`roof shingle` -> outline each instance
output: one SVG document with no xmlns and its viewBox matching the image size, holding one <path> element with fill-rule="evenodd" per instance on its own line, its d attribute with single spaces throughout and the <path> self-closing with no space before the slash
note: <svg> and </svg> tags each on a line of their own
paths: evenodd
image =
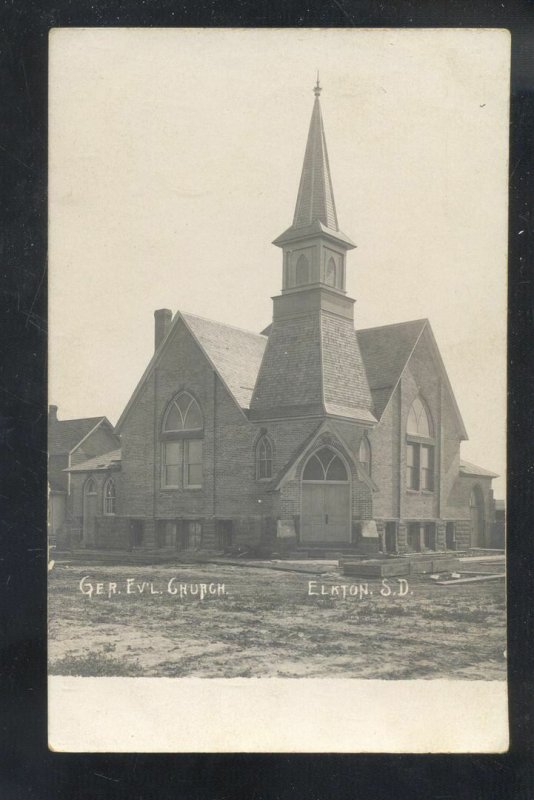
<svg viewBox="0 0 534 800">
<path fill-rule="evenodd" d="M 121 448 L 95 457 L 76 465 L 65 471 L 70 472 L 102 471 L 110 469 L 114 467 L 119 468 L 121 463 Z"/>
<path fill-rule="evenodd" d="M 217 370 L 240 406 L 245 409 L 249 408 L 254 387 L 267 341 L 265 336 L 183 312 L 182 317 Z"/>
</svg>

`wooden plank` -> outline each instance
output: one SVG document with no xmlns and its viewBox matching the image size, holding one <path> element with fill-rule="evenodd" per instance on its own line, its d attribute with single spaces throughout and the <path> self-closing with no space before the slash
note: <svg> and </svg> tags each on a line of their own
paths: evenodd
<svg viewBox="0 0 534 800">
<path fill-rule="evenodd" d="M 505 574 L 498 574 L 486 575 L 474 577 L 453 579 L 444 581 L 435 581 L 433 582 L 439 585 L 451 585 L 471 583 L 487 581 L 494 580 L 501 580 L 505 579 Z"/>
</svg>

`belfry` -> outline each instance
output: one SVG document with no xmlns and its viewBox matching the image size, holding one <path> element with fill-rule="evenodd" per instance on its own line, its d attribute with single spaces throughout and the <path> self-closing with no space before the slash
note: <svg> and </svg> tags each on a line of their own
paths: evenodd
<svg viewBox="0 0 534 800">
<path fill-rule="evenodd" d="M 314 90 L 315 98 L 292 226 L 272 242 L 283 251 L 282 294 L 273 298 L 273 320 L 268 333 L 268 342 L 256 384 L 250 408 L 251 419 L 277 419 L 308 416 L 322 416 L 346 419 L 368 424 L 377 422 L 372 413 L 372 401 L 354 327 L 354 300 L 346 296 L 346 252 L 355 247 L 354 242 L 339 229 L 320 103 L 321 88 L 318 79 Z"/>
</svg>

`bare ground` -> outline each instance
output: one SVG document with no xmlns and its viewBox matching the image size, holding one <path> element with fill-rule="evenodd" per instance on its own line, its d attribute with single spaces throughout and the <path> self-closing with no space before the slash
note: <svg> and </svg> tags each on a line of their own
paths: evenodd
<svg viewBox="0 0 534 800">
<path fill-rule="evenodd" d="M 336 585 L 359 585 L 360 580 L 341 576 L 335 568 L 323 575 L 276 571 L 271 569 L 223 565 L 122 566 L 72 565 L 57 563 L 49 576 L 49 657 L 51 674 L 86 675 L 131 675 L 181 677 L 322 677 L 382 679 L 457 679 L 494 680 L 505 679 L 505 583 L 499 581 L 450 587 L 436 586 L 426 577 L 409 578 L 409 594 L 382 596 L 380 579 L 368 581 L 369 595 L 346 596 L 309 595 L 309 580 L 317 581 L 316 591 Z M 168 582 L 172 578 L 187 584 L 224 584 L 226 595 L 184 596 L 168 594 Z M 79 582 L 86 575 L 94 586 L 102 581 L 104 594 L 89 598 L 80 591 Z M 108 581 L 117 582 L 117 593 L 108 597 Z M 127 578 L 134 578 L 135 593 L 127 594 Z M 146 583 L 142 594 L 135 585 L 152 581 L 154 594 Z M 392 592 L 398 589 L 397 579 L 389 579 Z"/>
</svg>

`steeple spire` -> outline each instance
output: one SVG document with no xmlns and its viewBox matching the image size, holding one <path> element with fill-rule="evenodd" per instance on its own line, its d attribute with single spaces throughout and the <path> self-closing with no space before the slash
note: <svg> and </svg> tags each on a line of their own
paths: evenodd
<svg viewBox="0 0 534 800">
<path fill-rule="evenodd" d="M 338 225 L 323 123 L 320 104 L 321 88 L 318 75 L 314 90 L 315 100 L 309 130 L 304 160 L 293 223 L 293 227 L 303 227 L 319 221 L 331 230 L 338 231 Z"/>
<path fill-rule="evenodd" d="M 323 123 L 320 102 L 320 96 L 322 89 L 317 71 L 317 79 L 313 90 L 315 98 L 309 129 L 293 221 L 291 227 L 275 240 L 273 244 L 280 245 L 314 233 L 324 233 L 345 244 L 348 249 L 355 246 L 349 238 L 339 230 Z"/>
</svg>

